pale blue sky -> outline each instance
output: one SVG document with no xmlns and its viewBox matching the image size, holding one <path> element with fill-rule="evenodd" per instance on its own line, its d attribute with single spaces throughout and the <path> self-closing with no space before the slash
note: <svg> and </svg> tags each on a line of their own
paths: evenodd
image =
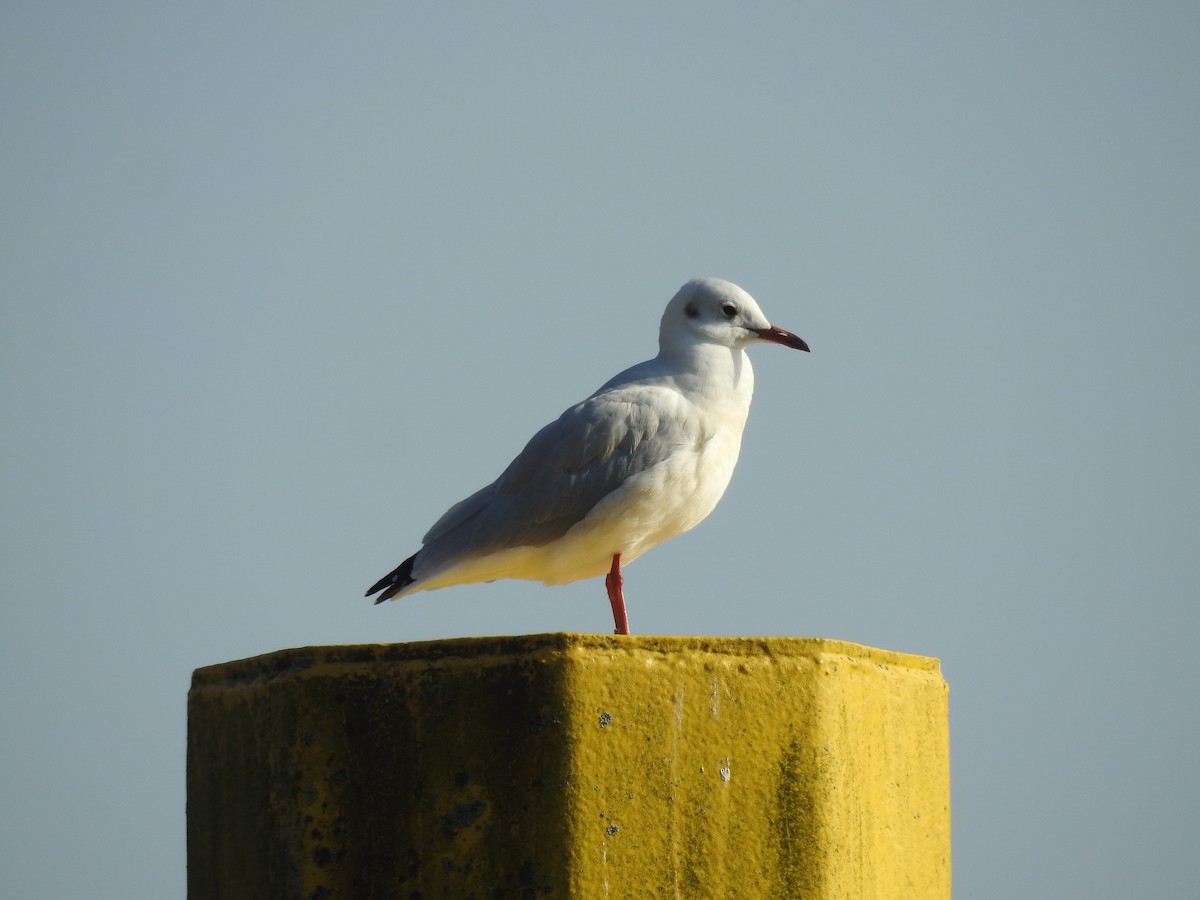
<svg viewBox="0 0 1200 900">
<path fill-rule="evenodd" d="M 775 323 L 807 339 L 812 355 L 756 347 L 758 390 L 738 471 L 721 506 L 701 527 L 641 558 L 625 572 L 632 628 L 639 633 L 819 635 L 940 657 L 951 685 L 955 898 L 1187 896 L 1200 880 L 1194 637 L 1200 625 L 1200 5 L 1153 3 L 943 4 L 518 4 L 4 4 L 0 9 L 0 385 L 3 626 L 0 630 L 0 896 L 29 898 L 183 895 L 185 699 L 192 668 L 292 646 L 612 628 L 600 580 L 554 589 L 518 582 L 450 589 L 375 608 L 361 591 L 406 556 L 445 507 L 493 478 L 533 431 L 623 367 L 652 355 L 661 307 L 687 277 L 716 274 L 745 286 Z"/>
</svg>

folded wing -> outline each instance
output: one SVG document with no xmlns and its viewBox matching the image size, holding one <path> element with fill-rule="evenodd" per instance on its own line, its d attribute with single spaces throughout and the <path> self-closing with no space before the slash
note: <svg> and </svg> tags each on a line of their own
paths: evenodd
<svg viewBox="0 0 1200 900">
<path fill-rule="evenodd" d="M 603 391 L 566 410 L 558 419 L 540 430 L 495 482 L 450 508 L 425 536 L 420 563 L 438 565 L 465 556 L 479 556 L 510 547 L 546 545 L 560 537 L 586 516 L 598 502 L 633 476 L 656 465 L 680 449 L 697 446 L 701 440 L 698 424 L 686 409 L 688 402 L 677 392 L 661 386 L 631 385 L 615 390 Z"/>
</svg>

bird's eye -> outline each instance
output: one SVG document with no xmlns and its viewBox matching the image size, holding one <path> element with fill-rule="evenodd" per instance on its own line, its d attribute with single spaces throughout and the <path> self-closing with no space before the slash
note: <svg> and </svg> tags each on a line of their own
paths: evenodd
<svg viewBox="0 0 1200 900">
<path fill-rule="evenodd" d="M 721 306 L 721 311 L 726 318 L 732 318 L 738 313 L 737 307 L 731 303 L 726 303 Z"/>
</svg>

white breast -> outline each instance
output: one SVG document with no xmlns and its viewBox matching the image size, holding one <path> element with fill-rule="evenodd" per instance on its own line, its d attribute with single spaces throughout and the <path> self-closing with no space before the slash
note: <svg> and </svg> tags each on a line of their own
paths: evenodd
<svg viewBox="0 0 1200 900">
<path fill-rule="evenodd" d="M 685 413 L 699 422 L 694 446 L 682 448 L 658 465 L 634 476 L 602 500 L 587 517 L 551 546 L 538 562 L 546 569 L 538 579 L 552 585 L 606 573 L 613 555 L 620 552 L 624 565 L 659 543 L 694 528 L 713 511 L 730 482 L 737 461 L 753 389 L 753 374 L 747 356 L 739 351 L 740 360 L 734 360 L 735 382 L 722 384 L 708 398 L 695 388 L 713 388 L 710 378 L 680 385 L 681 401 L 688 406 Z M 720 397 L 723 402 L 714 402 L 712 396 Z"/>
</svg>

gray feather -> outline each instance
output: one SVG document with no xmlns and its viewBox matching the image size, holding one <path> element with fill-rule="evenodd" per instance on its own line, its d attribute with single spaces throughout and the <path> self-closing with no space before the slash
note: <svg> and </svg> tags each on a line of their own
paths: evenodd
<svg viewBox="0 0 1200 900">
<path fill-rule="evenodd" d="M 541 546 L 560 538 L 604 498 L 631 477 L 654 466 L 682 448 L 699 444 L 699 428 L 690 416 L 673 414 L 685 401 L 675 390 L 643 381 L 601 391 L 569 409 L 538 432 L 495 482 L 450 508 L 425 536 L 420 562 L 438 565 L 468 552 L 474 556 L 516 546 Z"/>
</svg>

